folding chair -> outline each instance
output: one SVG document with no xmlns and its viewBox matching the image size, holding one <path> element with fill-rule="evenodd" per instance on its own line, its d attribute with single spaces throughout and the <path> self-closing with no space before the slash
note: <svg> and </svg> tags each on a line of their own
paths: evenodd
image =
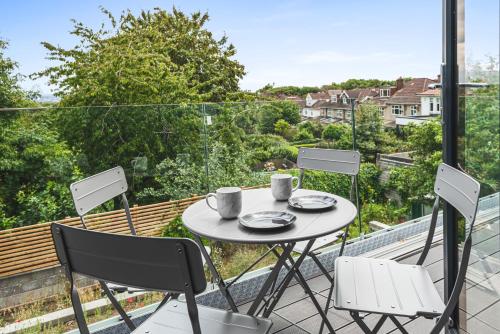
<svg viewBox="0 0 500 334">
<path fill-rule="evenodd" d="M 51 227 L 52 234 L 58 258 L 70 282 L 72 304 L 80 333 L 89 334 L 78 292 L 75 286 L 73 274 L 77 273 L 103 281 L 107 281 L 143 289 L 185 294 L 186 303 L 175 300 L 168 301 L 139 326 L 132 333 L 190 333 L 201 334 L 201 327 L 204 334 L 212 333 L 217 334 L 248 334 L 252 333 L 263 334 L 268 333 L 272 325 L 271 320 L 196 305 L 195 295 L 205 290 L 207 283 L 205 277 L 200 250 L 194 242 L 188 239 L 176 238 L 151 238 L 112 234 L 80 229 L 54 223 Z"/>
<path fill-rule="evenodd" d="M 133 223 L 128 201 L 126 195 L 128 190 L 128 186 L 125 173 L 122 167 L 118 166 L 116 167 L 83 179 L 71 184 L 70 188 L 76 211 L 79 216 L 83 228 L 87 229 L 87 225 L 85 219 L 86 214 L 97 207 L 116 197 L 120 196 L 123 204 L 127 222 L 131 235 L 136 235 L 136 230 Z M 134 329 L 135 327 L 129 317 L 115 298 L 112 292 L 135 292 L 142 291 L 141 289 L 100 281 L 101 287 L 116 309 L 125 320 L 130 329 Z M 162 304 L 171 298 L 177 298 L 176 294 L 167 294 Z M 206 252 L 210 253 L 209 247 Z"/>
<path fill-rule="evenodd" d="M 334 297 L 334 308 L 342 310 L 347 310 L 355 321 L 365 333 L 377 333 L 387 319 L 391 320 L 402 333 L 408 333 L 395 316 L 407 317 L 413 319 L 421 316 L 430 319 L 438 319 L 430 333 L 437 334 L 448 324 L 449 318 L 455 307 L 464 283 L 472 244 L 471 236 L 477 209 L 480 187 L 479 183 L 466 174 L 445 164 L 441 164 L 438 169 L 434 187 L 436 197 L 433 208 L 429 230 L 425 245 L 419 258 L 415 265 L 400 264 L 391 260 L 343 256 L 336 259 L 335 264 L 335 279 L 330 291 L 335 288 Z M 422 266 L 431 246 L 438 216 L 440 199 L 444 200 L 453 206 L 465 219 L 469 226 L 469 231 L 465 242 L 460 266 L 457 278 L 448 301 L 445 306 L 426 269 Z M 382 315 L 372 330 L 369 328 L 360 316 L 360 312 L 378 314 Z"/>
<path fill-rule="evenodd" d="M 360 208 L 359 203 L 359 197 L 356 180 L 360 169 L 360 153 L 356 151 L 327 149 L 300 148 L 297 161 L 297 164 L 300 169 L 298 188 L 302 188 L 303 181 L 305 170 L 317 170 L 347 175 L 351 176 L 350 200 L 355 202 L 358 212 L 358 217 Z M 348 233 L 348 226 L 345 231 L 341 231 L 317 239 L 310 250 L 307 255 L 313 260 L 330 282 L 333 282 L 333 278 L 317 257 L 321 249 L 332 244 L 342 237 L 342 243 L 340 253 L 342 255 L 345 243 Z M 302 254 L 307 246 L 308 241 L 303 241 L 296 244 L 293 251 Z"/>
</svg>

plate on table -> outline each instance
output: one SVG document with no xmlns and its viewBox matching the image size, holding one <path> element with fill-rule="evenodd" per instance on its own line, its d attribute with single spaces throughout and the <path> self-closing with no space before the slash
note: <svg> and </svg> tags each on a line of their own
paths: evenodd
<svg viewBox="0 0 500 334">
<path fill-rule="evenodd" d="M 296 216 L 292 214 L 287 212 L 275 211 L 263 211 L 245 215 L 239 218 L 239 223 L 243 226 L 250 229 L 259 230 L 271 230 L 284 228 L 290 226 L 296 220 Z"/>
<path fill-rule="evenodd" d="M 332 208 L 336 205 L 337 201 L 335 198 L 329 196 L 319 195 L 307 195 L 305 196 L 291 197 L 288 201 L 289 206 L 299 210 L 316 211 L 324 210 Z"/>
</svg>

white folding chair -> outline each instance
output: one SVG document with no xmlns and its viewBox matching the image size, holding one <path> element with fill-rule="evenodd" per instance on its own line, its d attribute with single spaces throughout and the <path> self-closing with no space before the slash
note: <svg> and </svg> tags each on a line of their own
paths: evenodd
<svg viewBox="0 0 500 334">
<path fill-rule="evenodd" d="M 402 324 L 397 320 L 396 316 L 412 318 L 423 317 L 432 319 L 437 318 L 437 322 L 429 333 L 438 334 L 448 322 L 451 314 L 457 303 L 464 283 L 471 250 L 472 241 L 471 237 L 477 210 L 480 188 L 479 183 L 468 175 L 446 164 L 441 164 L 438 169 L 434 187 L 436 197 L 432 213 L 429 231 L 426 242 L 418 261 L 415 265 L 398 263 L 392 260 L 343 256 L 336 259 L 335 264 L 335 279 L 330 291 L 330 297 L 334 288 L 334 308 L 349 311 L 353 319 L 365 333 L 377 333 L 388 318 L 393 322 L 402 333 L 407 333 Z M 442 301 L 436 288 L 427 270 L 422 265 L 431 247 L 438 215 L 440 198 L 449 203 L 464 217 L 469 226 L 469 230 L 464 245 L 460 267 L 452 292 L 446 305 Z M 360 316 L 360 313 L 369 313 L 380 314 L 381 318 L 371 330 Z"/>
</svg>

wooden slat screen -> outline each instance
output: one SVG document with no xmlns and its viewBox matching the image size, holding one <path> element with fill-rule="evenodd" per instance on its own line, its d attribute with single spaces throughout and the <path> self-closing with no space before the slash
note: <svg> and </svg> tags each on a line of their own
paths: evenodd
<svg viewBox="0 0 500 334">
<path fill-rule="evenodd" d="M 57 266 L 59 265 L 55 252 L 49 227 L 52 222 L 44 223 L 0 231 L 0 278 L 6 277 Z M 163 227 L 184 211 L 187 207 L 195 202 L 204 198 L 204 196 L 196 196 L 190 198 L 147 205 L 131 207 L 131 215 L 138 235 L 145 236 L 159 236 Z M 117 210 L 109 212 L 87 215 L 86 222 L 88 229 L 112 233 L 130 234 L 124 210 Z M 77 227 L 81 226 L 78 216 L 57 221 L 59 223 Z M 264 187 L 258 186 L 253 188 Z"/>
</svg>

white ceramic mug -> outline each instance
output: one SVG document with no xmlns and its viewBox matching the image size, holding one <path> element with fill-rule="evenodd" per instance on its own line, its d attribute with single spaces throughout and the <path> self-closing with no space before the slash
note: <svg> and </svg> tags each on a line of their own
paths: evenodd
<svg viewBox="0 0 500 334">
<path fill-rule="evenodd" d="M 216 193 L 210 193 L 206 195 L 206 202 L 208 206 L 213 210 L 218 212 L 221 217 L 225 219 L 229 219 L 236 218 L 241 213 L 242 205 L 242 193 L 241 188 L 237 187 L 224 187 L 216 190 Z M 216 197 L 216 207 L 212 206 L 208 200 L 212 197 Z"/>
<path fill-rule="evenodd" d="M 298 178 L 293 176 L 289 174 L 275 174 L 271 176 L 271 188 L 273 197 L 277 200 L 280 201 L 288 200 L 291 197 L 292 193 L 298 189 Z M 295 179 L 297 182 L 297 186 L 293 188 L 293 182 Z"/>
</svg>

